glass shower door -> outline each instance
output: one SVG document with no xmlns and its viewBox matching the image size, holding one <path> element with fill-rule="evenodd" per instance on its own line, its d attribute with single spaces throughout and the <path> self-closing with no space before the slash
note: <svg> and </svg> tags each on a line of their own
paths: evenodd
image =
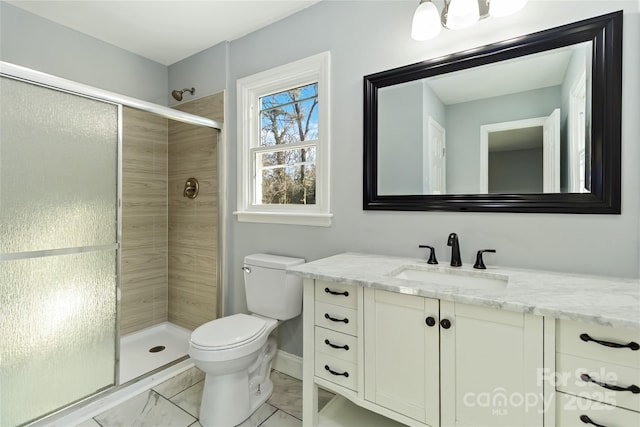
<svg viewBox="0 0 640 427">
<path fill-rule="evenodd" d="M 24 424 L 115 385 L 117 324 L 118 178 L 119 106 L 9 78 L 0 79 L 0 414 L 0 426 L 11 426 Z"/>
</svg>

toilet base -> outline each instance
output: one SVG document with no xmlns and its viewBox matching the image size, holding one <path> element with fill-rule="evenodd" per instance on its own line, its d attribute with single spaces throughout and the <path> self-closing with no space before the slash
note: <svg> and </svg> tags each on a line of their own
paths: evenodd
<svg viewBox="0 0 640 427">
<path fill-rule="evenodd" d="M 208 376 L 205 379 L 200 415 L 200 424 L 204 427 L 231 427 L 240 424 L 247 419 L 262 405 L 271 397 L 274 388 L 272 381 L 268 379 L 255 389 L 250 392 L 246 377 L 231 375 L 221 380 L 220 376 Z M 234 387 L 233 384 L 239 385 Z"/>
<path fill-rule="evenodd" d="M 259 352 L 258 358 L 249 369 L 244 369 L 224 375 L 216 374 L 206 374 L 200 411 L 200 424 L 204 427 L 231 427 L 240 424 L 250 417 L 257 409 L 269 399 L 273 391 L 273 384 L 270 378 L 271 366 L 277 347 L 274 337 L 270 337 L 265 345 Z M 248 358 L 255 358 L 251 354 Z"/>
<path fill-rule="evenodd" d="M 260 389 L 256 390 L 251 393 L 251 415 L 262 405 L 270 398 L 273 392 L 274 387 L 272 381 L 268 378 L 265 382 L 260 385 Z"/>
</svg>

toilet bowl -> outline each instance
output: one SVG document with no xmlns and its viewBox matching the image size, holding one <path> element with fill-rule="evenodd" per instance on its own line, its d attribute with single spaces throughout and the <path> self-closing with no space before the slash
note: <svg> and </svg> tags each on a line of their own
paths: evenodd
<svg viewBox="0 0 640 427">
<path fill-rule="evenodd" d="M 200 412 L 200 422 L 203 427 L 230 427 L 240 424 L 269 398 L 273 390 L 273 385 L 269 377 L 273 358 L 277 350 L 276 340 L 270 336 L 281 320 L 285 320 L 298 316 L 302 309 L 302 279 L 286 275 L 285 269 L 289 266 L 305 263 L 303 259 L 264 254 L 256 254 L 245 257 L 244 273 L 248 307 L 252 314 L 236 314 L 208 322 L 195 329 L 191 335 L 189 353 L 196 366 L 206 373 Z"/>
<path fill-rule="evenodd" d="M 189 354 L 199 368 L 206 373 L 201 408 L 207 408 L 200 411 L 200 422 L 204 427 L 215 426 L 235 426 L 243 421 L 269 398 L 273 387 L 268 375 L 276 348 L 275 340 L 271 339 L 271 344 L 267 345 L 270 333 L 277 327 L 277 320 L 262 318 L 256 315 L 236 314 L 203 324 L 192 333 Z M 258 372 L 262 366 L 262 374 Z"/>
</svg>

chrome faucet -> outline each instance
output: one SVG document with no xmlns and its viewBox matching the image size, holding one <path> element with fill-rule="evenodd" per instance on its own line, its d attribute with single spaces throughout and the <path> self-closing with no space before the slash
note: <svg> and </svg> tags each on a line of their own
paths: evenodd
<svg viewBox="0 0 640 427">
<path fill-rule="evenodd" d="M 447 245 L 452 247 L 451 260 L 450 265 L 453 267 L 458 267 L 462 266 L 461 258 L 460 254 L 458 237 L 456 233 L 451 233 L 448 238 Z"/>
</svg>

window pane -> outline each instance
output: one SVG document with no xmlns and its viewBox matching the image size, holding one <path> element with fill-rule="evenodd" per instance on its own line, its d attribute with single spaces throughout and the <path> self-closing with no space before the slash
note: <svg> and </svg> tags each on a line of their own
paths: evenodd
<svg viewBox="0 0 640 427">
<path fill-rule="evenodd" d="M 318 114 L 317 83 L 281 92 L 260 98 L 260 107 L 261 131 L 260 146 L 270 146 L 318 139 Z"/>
<path fill-rule="evenodd" d="M 265 153 L 256 153 L 257 172 L 256 177 L 256 204 L 316 204 L 316 148 L 312 146 L 293 150 L 282 150 Z"/>
</svg>

